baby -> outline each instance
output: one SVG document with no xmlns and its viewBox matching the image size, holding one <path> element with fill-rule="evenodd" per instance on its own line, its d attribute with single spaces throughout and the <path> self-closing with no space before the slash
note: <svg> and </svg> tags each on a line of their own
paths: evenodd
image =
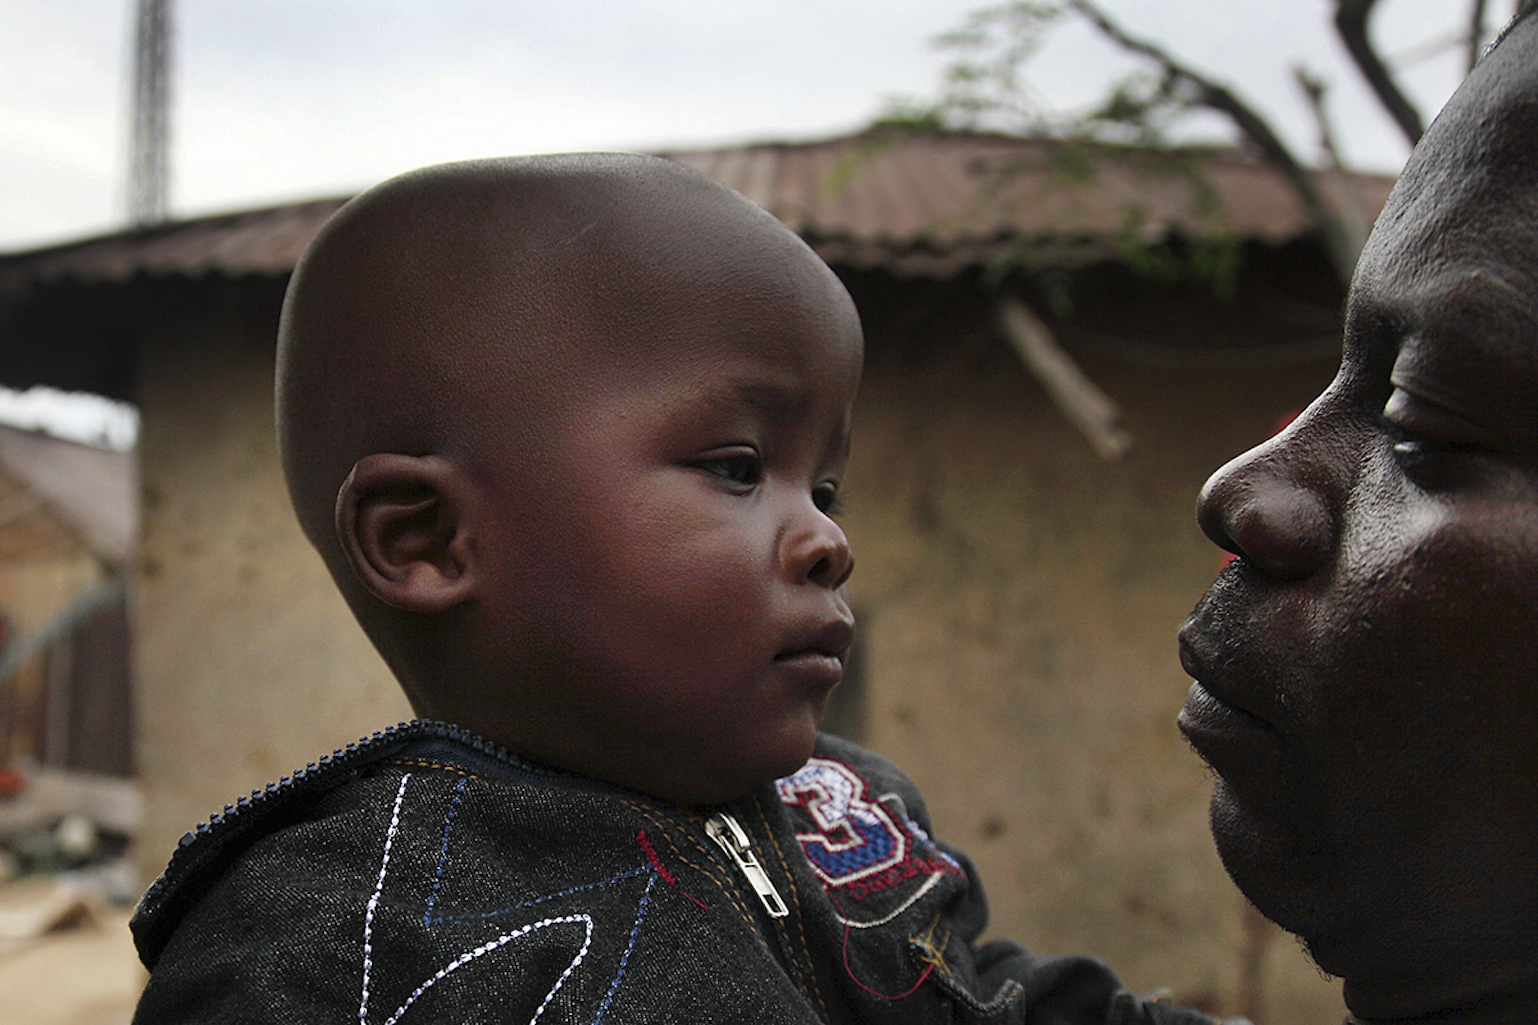
<svg viewBox="0 0 1538 1025">
<path fill-rule="evenodd" d="M 660 158 L 594 155 L 474 162 L 427 169 L 385 183 L 348 204 L 322 231 L 297 267 L 284 308 L 278 351 L 278 423 L 283 464 L 299 521 L 422 719 L 370 737 L 242 801 L 186 837 L 132 924 L 150 979 L 136 1022 L 525 1022 L 1209 1022 L 1206 1016 L 1132 998 L 1096 960 L 1038 958 L 1003 940 L 977 946 L 987 908 L 970 862 L 934 838 L 916 788 L 885 760 L 816 730 L 852 640 L 849 543 L 835 520 L 862 357 L 860 321 L 840 281 L 792 232 L 730 189 Z"/>
</svg>

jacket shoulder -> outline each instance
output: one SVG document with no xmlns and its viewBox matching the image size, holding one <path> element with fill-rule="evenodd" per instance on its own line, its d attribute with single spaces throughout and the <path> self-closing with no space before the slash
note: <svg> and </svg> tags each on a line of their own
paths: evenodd
<svg viewBox="0 0 1538 1025">
<path fill-rule="evenodd" d="M 320 804 L 334 804 L 342 791 L 389 760 L 410 749 L 450 767 L 459 763 L 480 771 L 537 772 L 489 742 L 451 724 L 415 720 L 385 729 L 339 749 L 226 805 L 181 838 L 166 867 L 142 897 L 130 926 L 144 966 L 153 969 L 180 922 L 256 844 L 316 817 Z"/>
</svg>

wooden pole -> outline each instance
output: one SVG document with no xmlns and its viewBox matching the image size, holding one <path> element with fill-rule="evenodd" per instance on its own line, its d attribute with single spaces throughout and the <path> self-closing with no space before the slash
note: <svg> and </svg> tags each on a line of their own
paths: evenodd
<svg viewBox="0 0 1538 1025">
<path fill-rule="evenodd" d="M 1132 445 L 1132 435 L 1121 425 L 1120 411 L 1114 402 L 1090 380 L 1061 347 L 1046 324 L 1016 298 L 1005 296 L 999 302 L 1000 321 L 1005 334 L 1017 354 L 1030 372 L 1046 389 L 1058 407 L 1086 438 L 1104 461 L 1113 462 L 1120 460 Z"/>
</svg>

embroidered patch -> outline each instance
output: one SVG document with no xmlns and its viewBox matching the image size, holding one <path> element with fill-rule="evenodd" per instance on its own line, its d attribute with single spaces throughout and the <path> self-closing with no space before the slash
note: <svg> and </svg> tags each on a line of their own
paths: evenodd
<svg viewBox="0 0 1538 1025">
<path fill-rule="evenodd" d="M 908 817 L 899 797 L 893 794 L 870 800 L 866 781 L 847 765 L 835 760 L 815 757 L 794 774 L 776 782 L 782 803 L 802 813 L 800 817 L 814 828 L 796 835 L 816 874 L 828 889 L 838 889 L 858 901 L 872 893 L 887 890 L 908 879 L 946 874 L 963 874 L 955 861 L 934 846 L 926 832 Z"/>
</svg>

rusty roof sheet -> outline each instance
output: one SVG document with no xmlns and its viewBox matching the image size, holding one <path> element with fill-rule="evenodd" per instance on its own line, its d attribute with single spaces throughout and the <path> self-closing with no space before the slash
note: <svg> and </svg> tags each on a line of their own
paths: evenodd
<svg viewBox="0 0 1538 1025">
<path fill-rule="evenodd" d="M 158 227 L 123 232 L 0 258 L 0 288 L 71 279 L 87 282 L 124 281 L 135 275 L 199 277 L 218 272 L 232 277 L 285 274 L 291 271 L 303 249 L 329 217 L 347 200 L 342 197 L 169 223 Z"/>
<path fill-rule="evenodd" d="M 80 444 L 43 434 L 0 425 L 0 475 L 19 485 L 58 521 L 69 526 L 92 551 L 118 564 L 130 557 L 138 539 L 138 503 L 139 477 L 136 457 L 131 453 Z M 0 507 L 8 500 L 0 496 Z"/>
<path fill-rule="evenodd" d="M 981 134 L 919 134 L 887 140 L 869 134 L 814 144 L 757 146 L 664 154 L 723 181 L 765 207 L 807 239 L 831 262 L 930 276 L 947 276 L 968 265 L 988 262 L 1020 239 L 1098 240 L 1109 243 L 1131 234 L 1145 241 L 1222 231 L 1275 244 L 1307 234 L 1313 226 L 1300 200 L 1275 168 L 1231 150 L 1178 154 Z M 1320 185 L 1338 202 L 1351 194 L 1368 224 L 1378 215 L 1394 180 L 1383 176 L 1320 174 Z"/>
<path fill-rule="evenodd" d="M 819 142 L 765 144 L 661 154 L 714 177 L 756 201 L 804 237 L 832 264 L 885 269 L 904 276 L 949 277 L 967 266 L 985 264 L 1022 239 L 1100 242 L 1111 257 L 1115 242 L 1131 234 L 1145 240 L 1223 230 L 1241 238 L 1277 243 L 1307 234 L 1312 225 L 1299 200 L 1276 169 L 1232 151 L 1210 151 L 1181 158 L 1145 151 L 975 133 L 928 134 L 885 137 L 868 133 Z M 184 221 L 0 258 L 0 289 L 64 280 L 121 281 L 136 275 L 281 275 L 291 270 L 306 244 L 346 198 L 334 198 Z M 1321 175 L 1321 184 L 1338 199 L 1353 193 L 1368 223 L 1379 212 L 1394 180 L 1380 176 Z"/>
</svg>

